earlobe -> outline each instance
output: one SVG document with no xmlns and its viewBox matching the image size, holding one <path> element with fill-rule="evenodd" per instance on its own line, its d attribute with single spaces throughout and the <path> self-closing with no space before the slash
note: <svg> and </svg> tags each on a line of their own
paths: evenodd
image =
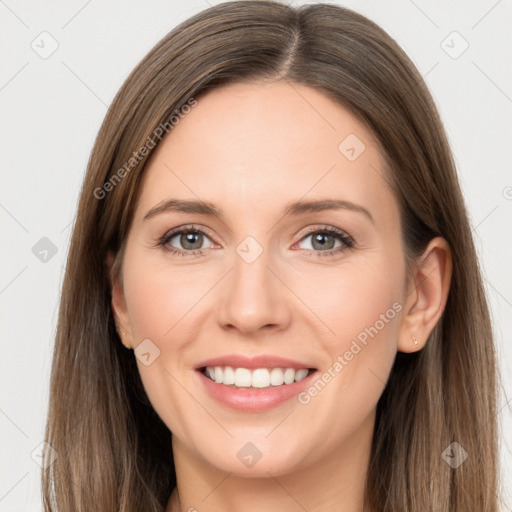
<svg viewBox="0 0 512 512">
<path fill-rule="evenodd" d="M 399 351 L 408 353 L 418 351 L 424 347 L 431 333 L 443 314 L 448 296 L 450 287 L 452 272 L 452 257 L 449 245 L 443 237 L 437 237 L 431 240 L 424 252 L 419 258 L 414 268 L 410 286 L 405 299 L 404 316 L 401 325 L 397 347 Z"/>
</svg>

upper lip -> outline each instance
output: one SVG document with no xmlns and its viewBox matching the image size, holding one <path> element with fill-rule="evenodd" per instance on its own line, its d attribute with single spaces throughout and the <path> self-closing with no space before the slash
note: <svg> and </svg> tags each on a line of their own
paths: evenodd
<svg viewBox="0 0 512 512">
<path fill-rule="evenodd" d="M 229 355 L 221 356 L 205 360 L 196 365 L 196 369 L 201 369 L 205 367 L 224 366 L 229 366 L 237 368 L 245 368 L 249 369 L 264 368 L 283 368 L 306 369 L 315 369 L 309 364 L 294 360 L 273 355 L 260 355 L 251 357 L 235 354 Z"/>
</svg>

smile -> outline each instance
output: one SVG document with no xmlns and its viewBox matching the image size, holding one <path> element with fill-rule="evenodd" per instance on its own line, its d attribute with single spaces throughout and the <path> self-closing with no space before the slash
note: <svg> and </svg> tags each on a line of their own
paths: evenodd
<svg viewBox="0 0 512 512">
<path fill-rule="evenodd" d="M 314 370 L 305 368 L 304 369 L 286 368 L 258 368 L 253 370 L 241 367 L 235 368 L 228 366 L 209 366 L 202 369 L 202 373 L 216 383 L 237 388 L 256 388 L 261 389 L 278 386 L 289 385 L 304 379 Z"/>
</svg>

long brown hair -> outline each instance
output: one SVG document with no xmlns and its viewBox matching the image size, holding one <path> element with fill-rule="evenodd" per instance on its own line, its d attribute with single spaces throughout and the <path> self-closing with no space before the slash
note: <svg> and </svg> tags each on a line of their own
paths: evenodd
<svg viewBox="0 0 512 512">
<path fill-rule="evenodd" d="M 227 2 L 200 12 L 171 31 L 148 54 L 126 80 L 111 105 L 96 139 L 81 193 L 62 292 L 52 370 L 46 439 L 59 456 L 42 472 L 43 495 L 46 512 L 163 511 L 176 482 L 170 432 L 154 411 L 143 389 L 133 354 L 122 346 L 116 332 L 110 304 L 110 276 L 105 263 L 108 250 L 117 255 L 113 271 L 118 273 L 144 167 L 158 142 L 162 126 L 170 130 L 170 119 L 193 99 L 200 101 L 200 93 L 231 82 L 256 79 L 285 80 L 317 89 L 352 112 L 375 134 L 391 172 L 393 188 L 401 209 L 401 225 L 407 261 L 410 266 L 434 236 L 444 236 L 452 249 L 453 275 L 445 311 L 422 351 L 412 354 L 398 354 L 387 385 L 379 401 L 366 489 L 367 506 L 381 512 L 495 512 L 498 488 L 496 403 L 497 379 L 491 322 L 467 213 L 446 135 L 433 101 L 420 74 L 395 41 L 373 22 L 346 8 L 322 3 L 294 7 L 271 1 Z M 441 456 L 450 443 L 459 442 L 469 457 L 455 470 Z"/>
</svg>

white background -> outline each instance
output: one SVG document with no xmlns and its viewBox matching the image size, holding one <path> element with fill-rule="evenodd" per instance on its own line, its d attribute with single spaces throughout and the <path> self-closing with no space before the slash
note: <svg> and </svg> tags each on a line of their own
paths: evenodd
<svg viewBox="0 0 512 512">
<path fill-rule="evenodd" d="M 47 402 L 49 374 L 60 286 L 80 187 L 93 141 L 107 108 L 126 76 L 150 48 L 179 22 L 217 2 L 202 0 L 192 1 L 50 0 L 45 2 L 0 0 L 2 64 L 0 68 L 1 156 L 0 218 L 2 255 L 0 276 L 1 334 L 0 377 L 0 512 L 40 511 L 39 467 L 30 455 L 42 441 Z M 503 465 L 503 510 L 512 510 L 511 411 L 512 373 L 511 320 L 512 316 L 511 241 L 512 179 L 511 169 L 512 115 L 512 1 L 506 0 L 461 1 L 376 0 L 339 2 L 368 16 L 390 33 L 407 52 L 426 79 L 439 108 L 453 148 L 480 258 L 493 317 L 503 380 L 502 395 L 500 399 L 501 455 Z M 46 262 L 39 261 L 31 249 L 42 237 L 50 238 L 58 252 Z M 57 50 L 45 60 L 31 48 L 32 44 L 51 48 L 52 38 L 59 44 Z M 458 54 L 466 40 L 470 47 L 455 60 L 447 52 Z"/>
</svg>

